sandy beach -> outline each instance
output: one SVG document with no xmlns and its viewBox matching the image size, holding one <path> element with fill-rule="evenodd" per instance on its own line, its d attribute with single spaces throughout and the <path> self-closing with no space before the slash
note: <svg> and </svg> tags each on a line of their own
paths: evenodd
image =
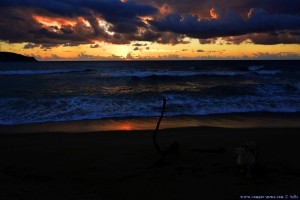
<svg viewBox="0 0 300 200">
<path fill-rule="evenodd" d="M 240 195 L 278 195 L 286 197 L 285 195 L 299 195 L 300 175 L 300 158 L 297 154 L 300 150 L 299 140 L 300 142 L 299 128 L 235 128 L 191 127 L 159 130 L 158 144 L 163 150 L 175 141 L 179 142 L 179 156 L 170 156 L 161 166 L 153 166 L 161 158 L 156 151 L 152 142 L 152 130 L 140 131 L 111 131 L 72 133 L 3 133 L 3 128 L 0 137 L 0 199 L 4 200 L 13 199 L 131 199 L 162 199 L 241 199 Z M 236 167 L 236 159 L 235 148 L 242 146 L 247 141 L 255 142 L 259 149 L 258 163 L 260 167 L 256 169 L 253 178 L 249 179 Z M 214 151 L 222 148 L 222 151 Z"/>
</svg>

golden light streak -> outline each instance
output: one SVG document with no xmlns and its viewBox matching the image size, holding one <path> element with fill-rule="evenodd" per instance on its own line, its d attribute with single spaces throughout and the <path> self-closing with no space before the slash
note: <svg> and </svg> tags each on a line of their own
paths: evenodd
<svg viewBox="0 0 300 200">
<path fill-rule="evenodd" d="M 140 17 L 140 20 L 146 24 L 149 25 L 148 19 L 149 20 L 153 20 L 154 18 L 150 16 L 144 16 Z"/>
<path fill-rule="evenodd" d="M 78 17 L 79 20 L 84 23 L 87 27 L 91 27 L 90 23 L 84 18 L 82 17 Z"/>
<path fill-rule="evenodd" d="M 98 23 L 101 28 L 104 29 L 105 32 L 110 35 L 114 35 L 114 32 L 109 31 L 109 27 L 112 25 L 106 21 L 99 18 L 97 18 Z"/>
<path fill-rule="evenodd" d="M 75 22 L 77 21 L 68 19 L 60 18 L 53 18 L 36 15 L 32 15 L 33 19 L 42 24 L 48 26 L 56 26 L 60 28 L 61 28 L 62 25 L 69 25 L 73 26 L 77 23 Z"/>
</svg>

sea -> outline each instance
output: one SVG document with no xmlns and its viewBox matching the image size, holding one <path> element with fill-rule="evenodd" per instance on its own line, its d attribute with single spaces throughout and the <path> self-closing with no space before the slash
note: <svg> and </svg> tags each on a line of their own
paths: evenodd
<svg viewBox="0 0 300 200">
<path fill-rule="evenodd" d="M 154 117 L 159 116 L 162 108 L 162 98 L 165 97 L 167 101 L 165 116 L 202 116 L 214 114 L 243 113 L 261 112 L 292 113 L 300 112 L 300 61 L 294 60 L 275 60 L 271 61 L 263 60 L 223 60 L 207 61 L 199 60 L 197 61 L 138 61 L 48 62 L 24 62 L 0 63 L 0 125 L 8 125 L 29 124 L 47 122 L 62 122 L 99 119 L 119 119 L 137 117 Z"/>
</svg>

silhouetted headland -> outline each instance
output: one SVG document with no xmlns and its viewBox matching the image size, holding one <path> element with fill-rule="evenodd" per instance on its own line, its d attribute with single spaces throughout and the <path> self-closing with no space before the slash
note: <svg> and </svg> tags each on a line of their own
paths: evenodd
<svg viewBox="0 0 300 200">
<path fill-rule="evenodd" d="M 14 53 L 8 52 L 0 52 L 0 62 L 37 62 L 37 60 L 33 57 L 26 56 Z"/>
</svg>

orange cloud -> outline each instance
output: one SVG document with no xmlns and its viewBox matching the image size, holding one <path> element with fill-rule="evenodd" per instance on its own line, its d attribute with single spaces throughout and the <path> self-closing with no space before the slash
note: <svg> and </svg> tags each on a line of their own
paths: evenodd
<svg viewBox="0 0 300 200">
<path fill-rule="evenodd" d="M 84 23 L 87 27 L 91 27 L 90 23 L 84 18 L 82 17 L 78 17 L 79 20 Z"/>
<path fill-rule="evenodd" d="M 213 19 L 217 19 L 218 17 L 217 13 L 216 13 L 214 8 L 213 7 L 210 11 L 211 18 Z"/>
<path fill-rule="evenodd" d="M 32 18 L 36 21 L 44 25 L 49 26 L 54 26 L 61 27 L 63 25 L 69 25 L 74 26 L 76 23 L 76 21 L 74 20 L 62 18 L 53 18 L 42 16 L 37 15 L 33 15 Z"/>
<path fill-rule="evenodd" d="M 141 21 L 148 25 L 149 25 L 148 19 L 149 20 L 153 20 L 154 18 L 150 16 L 144 16 L 140 17 Z"/>
<path fill-rule="evenodd" d="M 171 13 L 171 9 L 170 8 L 167 4 L 163 4 L 159 9 L 160 13 L 163 15 Z"/>
</svg>

